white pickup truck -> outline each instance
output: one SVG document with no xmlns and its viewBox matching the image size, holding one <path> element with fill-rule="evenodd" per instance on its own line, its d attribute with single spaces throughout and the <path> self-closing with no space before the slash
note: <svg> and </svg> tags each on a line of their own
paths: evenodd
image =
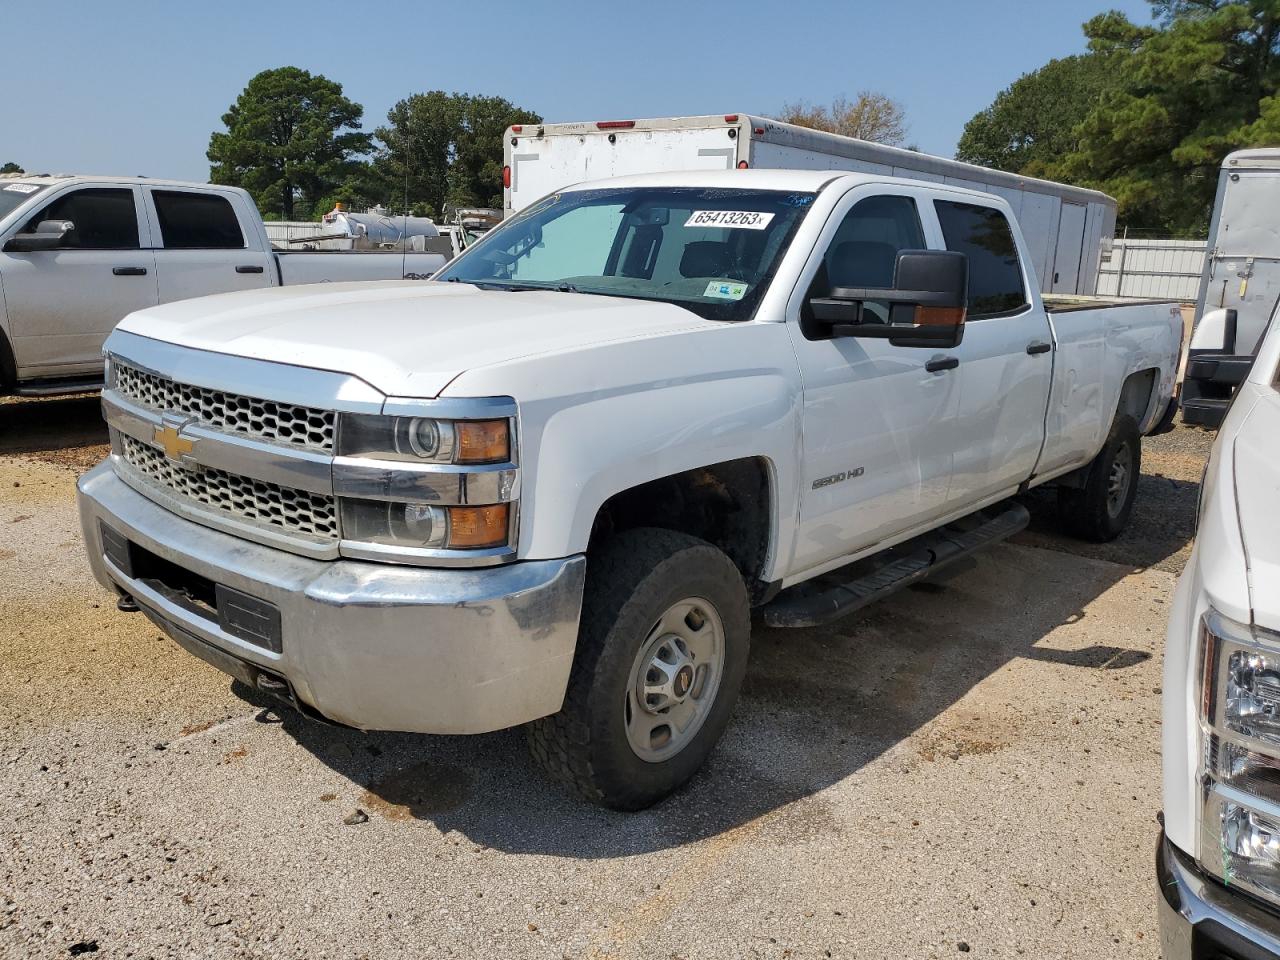
<svg viewBox="0 0 1280 960">
<path fill-rule="evenodd" d="M 428 276 L 448 260 L 436 253 L 273 252 L 262 221 L 250 196 L 239 188 L 153 179 L 70 176 L 0 178 L 0 393 L 46 395 L 86 389 L 102 384 L 102 342 L 127 313 L 162 303 L 223 292 L 339 280 L 370 280 Z"/>
<path fill-rule="evenodd" d="M 585 184 L 550 195 L 488 233 L 430 283 L 344 285 L 225 295 L 150 309 L 128 316 L 107 342 L 111 457 L 79 481 L 84 540 L 96 577 L 197 656 L 312 715 L 359 728 L 465 734 L 529 723 L 533 754 L 593 801 L 635 809 L 663 798 L 693 774 L 724 731 L 747 664 L 752 607 L 772 626 L 805 626 L 835 619 L 1022 527 L 1028 514 L 1009 499 L 1032 485 L 1058 484 L 1063 517 L 1075 531 L 1100 540 L 1116 536 L 1128 520 L 1139 472 L 1140 436 L 1159 422 L 1171 398 L 1182 336 L 1177 306 L 1150 302 L 1046 309 L 1009 204 L 995 196 L 938 184 L 832 171 L 741 171 L 647 175 Z"/>
<path fill-rule="evenodd" d="M 1280 458 L 1276 455 L 1280 426 L 1280 325 L 1273 316 L 1260 342 L 1250 344 L 1249 364 L 1222 410 L 1226 414 L 1203 477 L 1196 544 L 1173 599 L 1166 645 L 1163 688 L 1163 831 L 1156 858 L 1164 960 L 1203 958 L 1280 959 L 1280 512 Z"/>
</svg>

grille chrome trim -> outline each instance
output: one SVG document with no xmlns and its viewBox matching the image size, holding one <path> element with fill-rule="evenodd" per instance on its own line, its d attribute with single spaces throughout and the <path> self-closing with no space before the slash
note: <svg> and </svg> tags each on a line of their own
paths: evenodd
<svg viewBox="0 0 1280 960">
<path fill-rule="evenodd" d="M 337 413 L 333 411 L 263 399 L 184 383 L 143 369 L 120 357 L 115 357 L 111 366 L 111 390 L 142 408 L 162 413 L 175 413 L 194 418 L 203 427 L 280 444 L 331 453 L 335 446 Z"/>
<path fill-rule="evenodd" d="M 189 502 L 201 513 L 218 515 L 254 526 L 276 528 L 292 537 L 336 544 L 340 535 L 335 498 L 236 475 L 212 467 L 189 471 L 167 459 L 161 451 L 127 434 L 120 434 L 120 458 L 128 472 L 147 485 L 159 488 L 180 502 Z"/>
</svg>

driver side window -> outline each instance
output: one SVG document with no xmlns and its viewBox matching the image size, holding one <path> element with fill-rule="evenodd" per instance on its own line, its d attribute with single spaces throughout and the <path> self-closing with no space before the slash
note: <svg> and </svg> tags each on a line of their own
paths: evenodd
<svg viewBox="0 0 1280 960">
<path fill-rule="evenodd" d="M 925 250 L 927 246 L 914 199 L 905 196 L 881 195 L 862 199 L 849 210 L 828 247 L 811 289 L 811 296 L 827 296 L 834 287 L 889 288 L 893 286 L 897 255 L 902 250 Z M 888 303 L 866 302 L 863 309 L 869 322 L 890 323 Z"/>
<path fill-rule="evenodd" d="M 24 230 L 33 231 L 39 222 L 47 220 L 63 220 L 72 222 L 75 226 L 63 239 L 59 249 L 139 249 L 138 222 L 133 190 L 125 188 L 88 188 L 73 191 L 52 201 L 30 220 Z"/>
</svg>

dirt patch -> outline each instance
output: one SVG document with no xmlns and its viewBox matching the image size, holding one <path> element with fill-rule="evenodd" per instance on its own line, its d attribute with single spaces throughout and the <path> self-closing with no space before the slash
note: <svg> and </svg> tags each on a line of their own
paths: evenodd
<svg viewBox="0 0 1280 960">
<path fill-rule="evenodd" d="M 214 720 L 196 723 L 183 726 L 179 732 L 179 737 L 186 737 L 209 730 L 219 722 Z"/>
<path fill-rule="evenodd" d="M 446 764 L 424 762 L 395 772 L 372 785 L 362 794 L 360 804 L 388 820 L 403 821 L 426 818 L 457 809 L 470 797 L 472 788 L 472 775 L 467 769 Z"/>
</svg>

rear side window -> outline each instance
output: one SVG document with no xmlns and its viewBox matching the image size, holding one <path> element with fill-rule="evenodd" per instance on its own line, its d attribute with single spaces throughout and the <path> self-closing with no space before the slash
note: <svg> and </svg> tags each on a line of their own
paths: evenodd
<svg viewBox="0 0 1280 960">
<path fill-rule="evenodd" d="M 139 245 L 138 223 L 133 191 L 129 189 L 89 188 L 74 191 L 57 198 L 29 221 L 26 229 L 34 230 L 36 224 L 44 220 L 63 220 L 72 222 L 75 226 L 64 238 L 61 247 L 67 249 L 137 249 Z"/>
<path fill-rule="evenodd" d="M 225 197 L 213 194 L 155 190 L 152 194 L 159 222 L 163 246 L 167 249 L 243 249 L 246 244 L 232 205 Z"/>
<path fill-rule="evenodd" d="M 967 254 L 969 264 L 968 312 L 970 320 L 1016 313 L 1028 305 L 1027 297 L 1013 233 L 1006 217 L 997 209 L 978 205 L 938 200 L 935 204 L 947 249 Z"/>
</svg>

